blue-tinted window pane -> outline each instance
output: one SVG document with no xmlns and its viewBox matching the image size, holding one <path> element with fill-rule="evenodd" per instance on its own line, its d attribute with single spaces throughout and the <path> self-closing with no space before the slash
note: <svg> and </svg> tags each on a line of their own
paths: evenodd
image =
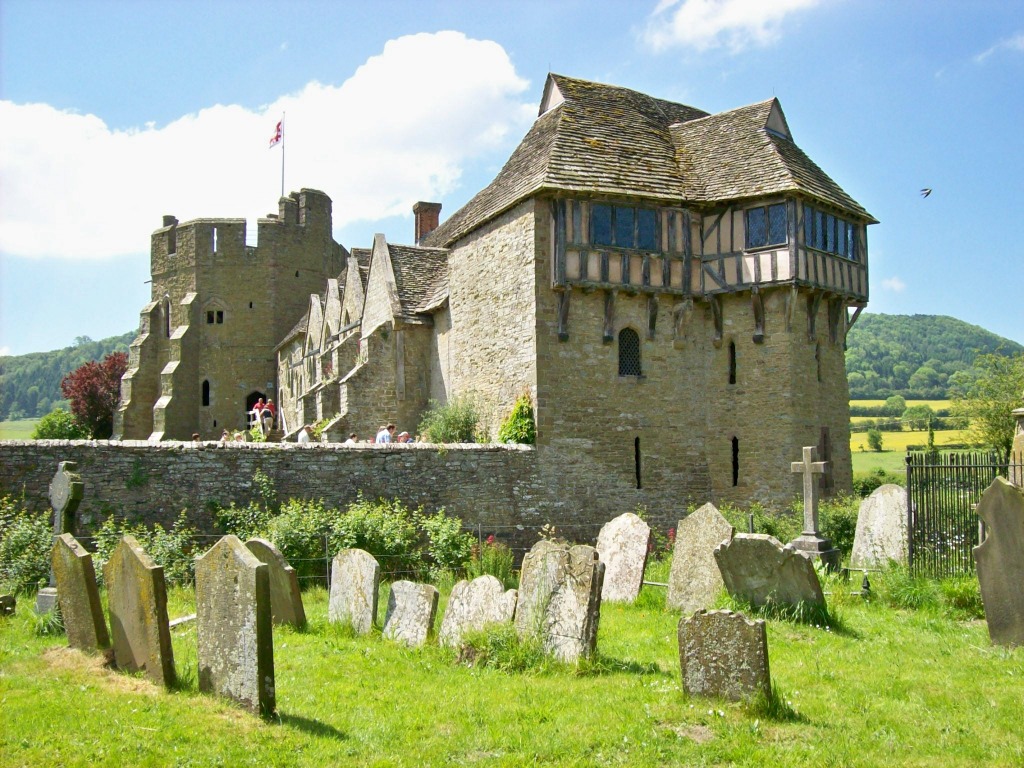
<svg viewBox="0 0 1024 768">
<path fill-rule="evenodd" d="M 612 245 L 611 222 L 611 207 L 607 205 L 591 205 L 591 244 L 598 245 Z"/>
<path fill-rule="evenodd" d="M 833 216 L 827 213 L 825 216 L 824 250 L 829 251 L 835 251 L 835 220 Z"/>
<path fill-rule="evenodd" d="M 805 206 L 803 210 L 804 220 L 804 244 L 810 247 L 813 243 L 813 229 L 814 213 L 813 209 Z"/>
<path fill-rule="evenodd" d="M 760 247 L 767 244 L 767 229 L 766 212 L 764 208 L 755 208 L 747 211 L 746 222 L 746 248 L 753 248 Z"/>
<path fill-rule="evenodd" d="M 847 250 L 849 258 L 856 260 L 857 258 L 855 231 L 854 225 L 851 223 L 846 223 Z"/>
<path fill-rule="evenodd" d="M 572 201 L 572 229 L 573 235 L 572 242 L 577 243 L 582 243 L 583 239 L 581 230 L 582 226 L 582 207 L 579 201 Z"/>
<path fill-rule="evenodd" d="M 635 247 L 634 236 L 634 212 L 633 208 L 615 207 L 615 244 L 622 247 Z"/>
<path fill-rule="evenodd" d="M 815 213 L 815 234 L 813 247 L 820 250 L 824 249 L 824 213 L 816 210 Z"/>
<path fill-rule="evenodd" d="M 769 224 L 768 243 L 772 245 L 785 243 L 787 240 L 787 213 L 785 204 L 777 204 L 768 207 L 768 220 Z"/>
<path fill-rule="evenodd" d="M 638 240 L 637 247 L 648 250 L 659 250 L 657 239 L 656 212 L 651 209 L 639 209 L 637 213 L 638 219 Z"/>
</svg>

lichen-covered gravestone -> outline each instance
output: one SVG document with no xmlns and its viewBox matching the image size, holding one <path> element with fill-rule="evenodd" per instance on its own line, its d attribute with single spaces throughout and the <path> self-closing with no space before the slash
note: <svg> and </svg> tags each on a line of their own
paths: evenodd
<svg viewBox="0 0 1024 768">
<path fill-rule="evenodd" d="M 49 486 L 49 498 L 53 514 L 53 529 L 54 541 L 63 533 L 75 534 L 75 514 L 84 496 L 84 485 L 77 471 L 77 462 L 65 461 L 58 464 L 58 469 Z M 51 568 L 49 584 L 37 593 L 36 604 L 36 611 L 41 614 L 51 611 L 57 602 L 57 589 L 54 572 Z"/>
<path fill-rule="evenodd" d="M 272 618 L 274 624 L 287 624 L 300 628 L 306 626 L 306 618 L 296 572 L 287 562 L 282 553 L 269 541 L 258 538 L 251 538 L 244 545 L 262 562 L 268 566 L 271 598 Z"/>
<path fill-rule="evenodd" d="M 702 609 L 680 620 L 678 627 L 679 655 L 684 689 L 688 694 L 723 698 L 736 701 L 751 697 L 760 692 L 769 695 L 771 690 L 765 620 L 751 620 L 742 614 L 724 610 L 707 611 Z"/>
<path fill-rule="evenodd" d="M 805 604 L 823 607 L 826 603 L 812 559 L 788 544 L 784 546 L 775 538 L 766 534 L 736 534 L 732 539 L 719 545 L 713 552 L 729 594 L 747 601 L 756 607 L 771 602 L 789 605 Z"/>
<path fill-rule="evenodd" d="M 438 590 L 431 585 L 398 580 L 391 585 L 385 622 L 382 634 L 386 638 L 402 642 L 411 647 L 419 647 L 425 643 L 433 626 L 438 602 Z"/>
<path fill-rule="evenodd" d="M 866 568 L 883 567 L 892 562 L 906 565 L 908 561 L 908 532 L 907 493 L 904 487 L 893 484 L 884 484 L 871 493 L 869 497 L 861 502 L 858 513 L 854 544 L 851 553 L 850 564 L 851 568 Z"/>
<path fill-rule="evenodd" d="M 365 634 L 371 631 L 376 620 L 380 574 L 380 566 L 374 557 L 361 549 L 344 549 L 333 558 L 328 613 L 329 622 L 349 623 L 357 634 Z"/>
<path fill-rule="evenodd" d="M 678 522 L 666 600 L 666 608 L 681 610 L 686 613 L 711 606 L 724 586 L 720 570 L 714 556 L 714 549 L 733 537 L 734 529 L 713 504 L 708 503 Z"/>
<path fill-rule="evenodd" d="M 272 628 L 268 567 L 262 563 L 233 534 L 222 538 L 196 561 L 196 600 L 199 682 L 200 690 L 231 698 L 264 717 L 272 715 L 276 707 Z"/>
<path fill-rule="evenodd" d="M 977 513 L 985 523 L 986 539 L 973 550 L 991 642 L 999 645 L 1018 646 L 1024 645 L 1024 491 L 998 476 L 983 494 L 977 508 Z"/>
<path fill-rule="evenodd" d="M 545 650 L 561 661 L 570 662 L 592 655 L 596 648 L 604 568 L 595 549 L 584 545 L 571 546 L 542 539 L 530 551 L 523 560 L 515 621 L 518 636 L 539 638 Z"/>
<path fill-rule="evenodd" d="M 99 597 L 92 557 L 70 533 L 64 533 L 57 538 L 51 553 L 52 571 L 55 577 L 58 601 L 70 647 L 86 651 L 95 651 L 109 647 L 109 636 Z"/>
<path fill-rule="evenodd" d="M 145 670 L 148 677 L 158 684 L 170 687 L 176 681 L 167 609 L 166 586 L 162 567 L 157 565 L 133 536 L 127 535 L 122 538 L 113 551 L 103 569 L 108 596 L 108 609 L 115 663 L 118 668 L 130 671 Z"/>
<path fill-rule="evenodd" d="M 636 600 L 642 585 L 650 537 L 650 526 L 634 513 L 625 513 L 606 523 L 600 531 L 596 546 L 600 559 L 606 565 L 602 591 L 602 600 L 616 602 L 632 603 Z"/>
<path fill-rule="evenodd" d="M 452 589 L 438 635 L 439 643 L 444 646 L 457 648 L 461 645 L 463 634 L 468 631 L 479 631 L 490 625 L 512 622 L 515 611 L 517 590 L 505 590 L 502 582 L 492 575 L 483 575 L 471 581 L 461 580 Z"/>
</svg>

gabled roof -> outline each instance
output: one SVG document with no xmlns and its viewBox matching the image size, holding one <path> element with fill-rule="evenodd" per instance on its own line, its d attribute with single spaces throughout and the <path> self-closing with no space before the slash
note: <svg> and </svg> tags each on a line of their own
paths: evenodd
<svg viewBox="0 0 1024 768">
<path fill-rule="evenodd" d="M 448 296 L 448 251 L 443 249 L 387 244 L 395 280 L 397 295 L 403 315 L 412 315 L 426 312 L 436 307 Z"/>
<path fill-rule="evenodd" d="M 359 273 L 363 290 L 365 291 L 369 273 L 372 250 L 365 248 L 353 248 L 350 255 L 355 259 L 359 269 Z"/>
<path fill-rule="evenodd" d="M 538 118 L 493 182 L 424 239 L 424 245 L 448 246 L 513 205 L 545 188 L 610 196 L 662 199 L 680 203 L 719 201 L 783 192 L 799 192 L 826 201 L 873 222 L 872 218 L 794 144 L 779 103 L 775 99 L 715 115 L 684 105 L 659 99 L 629 89 L 549 74 Z"/>
</svg>

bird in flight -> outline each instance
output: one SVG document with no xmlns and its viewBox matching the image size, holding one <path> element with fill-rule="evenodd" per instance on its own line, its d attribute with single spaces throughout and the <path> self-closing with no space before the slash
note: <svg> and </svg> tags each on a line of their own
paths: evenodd
<svg viewBox="0 0 1024 768">
<path fill-rule="evenodd" d="M 927 198 L 932 192 L 932 188 L 921 188 L 920 193 L 923 198 Z"/>
</svg>

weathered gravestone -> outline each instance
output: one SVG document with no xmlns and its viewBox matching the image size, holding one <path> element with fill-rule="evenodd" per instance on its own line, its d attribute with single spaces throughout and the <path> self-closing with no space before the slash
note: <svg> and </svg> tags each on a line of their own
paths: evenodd
<svg viewBox="0 0 1024 768">
<path fill-rule="evenodd" d="M 728 592 L 734 597 L 746 600 L 756 607 L 772 602 L 790 605 L 801 604 L 825 606 L 824 597 L 812 559 L 789 544 L 784 546 L 775 538 L 766 534 L 740 534 L 715 548 L 714 554 Z"/>
<path fill-rule="evenodd" d="M 5 594 L 0 596 L 0 616 L 5 616 L 3 617 L 14 615 L 16 608 L 16 599 L 13 595 Z"/>
<path fill-rule="evenodd" d="M 363 550 L 355 549 L 345 549 L 338 553 L 333 560 L 328 615 L 329 622 L 349 623 L 357 634 L 365 634 L 371 631 L 376 620 L 380 574 L 380 567 L 374 557 Z"/>
<path fill-rule="evenodd" d="M 802 475 L 804 516 L 804 524 L 802 534 L 791 542 L 791 546 L 812 558 L 821 559 L 827 567 L 833 570 L 838 568 L 842 552 L 832 546 L 831 541 L 821 535 L 818 526 L 818 481 L 814 476 L 826 473 L 828 462 L 816 461 L 817 451 L 816 446 L 804 446 L 802 450 L 802 461 L 791 463 L 791 472 Z"/>
<path fill-rule="evenodd" d="M 732 538 L 734 529 L 713 504 L 708 503 L 678 522 L 666 600 L 666 607 L 689 613 L 702 608 L 710 607 L 724 586 L 720 570 L 714 556 L 714 550 L 719 544 Z"/>
<path fill-rule="evenodd" d="M 885 484 L 873 491 L 869 497 L 860 502 L 855 537 L 850 560 L 851 568 L 865 568 L 884 567 L 890 562 L 906 565 L 908 561 L 908 533 L 907 492 L 901 485 Z"/>
<path fill-rule="evenodd" d="M 93 651 L 109 647 L 109 636 L 99 597 L 92 557 L 70 533 L 64 533 L 58 537 L 52 549 L 51 558 L 52 571 L 55 578 L 58 602 L 70 647 L 86 651 Z"/>
<path fill-rule="evenodd" d="M 596 648 L 600 611 L 600 599 L 604 568 L 595 549 L 584 545 L 571 546 L 542 539 L 530 551 L 523 560 L 515 619 L 515 627 L 520 637 L 538 637 L 546 651 L 561 661 L 569 662 L 592 655 Z"/>
<path fill-rule="evenodd" d="M 176 679 L 167 610 L 166 586 L 162 567 L 157 565 L 133 536 L 125 535 L 115 547 L 103 569 L 108 596 L 108 609 L 115 663 L 118 668 L 130 671 L 145 670 L 148 677 L 157 683 L 170 688 Z"/>
<path fill-rule="evenodd" d="M 384 626 L 382 634 L 386 638 L 402 642 L 411 647 L 419 647 L 425 643 L 433 626 L 438 602 L 438 590 L 431 585 L 398 580 L 392 584 L 390 592 Z"/>
<path fill-rule="evenodd" d="M 631 603 L 636 600 L 642 585 L 650 537 L 650 526 L 634 513 L 625 513 L 606 523 L 600 531 L 596 546 L 601 561 L 606 566 L 601 597 L 606 601 Z"/>
<path fill-rule="evenodd" d="M 986 539 L 973 550 L 990 637 L 993 643 L 1011 646 L 1024 646 L 1024 492 L 998 476 L 983 494 L 977 508 L 977 513 L 985 523 Z"/>
<path fill-rule="evenodd" d="M 65 461 L 58 464 L 58 469 L 49 486 L 49 498 L 53 514 L 53 522 L 54 540 L 63 533 L 75 534 L 75 513 L 84 495 L 84 486 L 77 472 L 77 462 Z M 51 567 L 49 585 L 38 591 L 36 602 L 36 611 L 43 614 L 52 610 L 57 601 L 57 587 L 54 573 Z"/>
<path fill-rule="evenodd" d="M 492 575 L 483 575 L 471 581 L 461 580 L 452 589 L 438 635 L 439 643 L 444 646 L 457 648 L 461 645 L 463 634 L 468 631 L 479 631 L 490 625 L 511 622 L 514 616 L 517 596 L 517 590 L 505 590 L 502 582 Z"/>
<path fill-rule="evenodd" d="M 264 717 L 272 715 L 276 707 L 272 628 L 268 566 L 262 563 L 233 534 L 222 538 L 196 561 L 196 599 L 199 683 L 200 690 L 231 698 Z"/>
<path fill-rule="evenodd" d="M 771 689 L 765 620 L 751 620 L 742 614 L 724 610 L 707 611 L 702 609 L 680 620 L 678 627 L 678 639 L 683 688 L 688 694 L 723 698 L 735 701 L 751 697 L 761 692 L 769 696 Z"/>
<path fill-rule="evenodd" d="M 288 624 L 301 629 L 307 624 L 296 572 L 287 562 L 281 552 L 269 541 L 258 538 L 251 538 L 244 545 L 262 562 L 268 566 L 271 600 L 272 619 L 274 624 Z"/>
<path fill-rule="evenodd" d="M 1008 475 L 1010 482 L 1020 488 L 1024 488 L 1024 408 L 1018 408 L 1011 412 L 1016 422 L 1015 433 L 1011 449 L 1010 463 Z"/>
</svg>

